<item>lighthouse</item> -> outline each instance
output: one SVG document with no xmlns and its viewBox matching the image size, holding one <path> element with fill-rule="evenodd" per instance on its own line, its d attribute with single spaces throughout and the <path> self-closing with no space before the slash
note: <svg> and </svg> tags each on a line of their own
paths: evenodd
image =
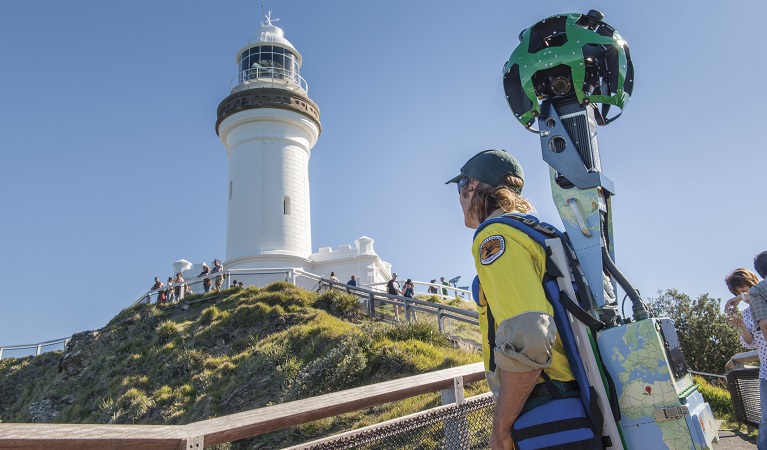
<svg viewBox="0 0 767 450">
<path fill-rule="evenodd" d="M 227 150 L 229 170 L 226 245 L 226 268 L 263 267 L 278 263 L 291 263 L 295 267 L 306 267 L 312 252 L 310 207 L 309 164 L 312 149 L 320 136 L 321 128 L 319 107 L 308 97 L 308 85 L 299 72 L 302 62 L 301 55 L 285 37 L 283 30 L 273 24 L 270 15 L 266 15 L 254 39 L 237 52 L 235 60 L 240 71 L 231 84 L 231 93 L 218 105 L 216 131 Z"/>
<path fill-rule="evenodd" d="M 225 268 L 247 283 L 261 285 L 284 278 L 284 271 L 295 269 L 326 277 L 333 271 L 340 278 L 347 279 L 353 275 L 362 283 L 376 284 L 389 280 L 392 265 L 381 260 L 373 249 L 373 238 L 363 236 L 355 240 L 353 245 L 320 248 L 318 252 L 312 253 L 310 203 L 309 163 L 312 150 L 321 133 L 320 110 L 310 98 L 308 84 L 301 76 L 302 57 L 280 28 L 274 25 L 269 12 L 251 41 L 236 53 L 237 74 L 230 84 L 230 93 L 217 107 L 216 131 L 227 151 L 228 163 L 228 196 Z M 176 262 L 188 264 L 185 260 Z"/>
</svg>

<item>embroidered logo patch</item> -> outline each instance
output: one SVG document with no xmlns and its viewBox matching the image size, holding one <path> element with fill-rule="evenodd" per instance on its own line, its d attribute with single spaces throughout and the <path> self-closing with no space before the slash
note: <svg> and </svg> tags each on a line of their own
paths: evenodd
<svg viewBox="0 0 767 450">
<path fill-rule="evenodd" d="M 503 254 L 505 249 L 505 242 L 502 236 L 498 235 L 494 235 L 485 239 L 481 244 L 480 249 L 481 263 L 484 265 L 489 265 Z"/>
</svg>

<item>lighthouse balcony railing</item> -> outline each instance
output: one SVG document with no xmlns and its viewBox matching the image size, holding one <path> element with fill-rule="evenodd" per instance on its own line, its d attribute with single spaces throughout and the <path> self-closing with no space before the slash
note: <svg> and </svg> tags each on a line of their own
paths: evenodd
<svg viewBox="0 0 767 450">
<path fill-rule="evenodd" d="M 269 81 L 273 82 L 276 81 L 282 83 L 289 82 L 296 85 L 308 94 L 308 84 L 304 78 L 294 71 L 286 69 L 273 67 L 268 67 L 264 68 L 254 68 L 242 71 L 230 81 L 230 90 L 240 85 L 246 86 L 260 82 Z"/>
</svg>

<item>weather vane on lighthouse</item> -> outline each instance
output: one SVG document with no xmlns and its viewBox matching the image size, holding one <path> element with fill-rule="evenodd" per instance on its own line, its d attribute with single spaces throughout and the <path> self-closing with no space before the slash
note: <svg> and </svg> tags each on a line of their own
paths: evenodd
<svg viewBox="0 0 767 450">
<path fill-rule="evenodd" d="M 262 12 L 266 20 L 265 24 L 263 21 L 261 24 L 263 26 L 272 26 L 272 22 L 276 22 L 279 21 L 279 17 L 273 20 L 271 18 L 271 10 L 265 12 L 265 8 L 262 4 Z"/>
</svg>

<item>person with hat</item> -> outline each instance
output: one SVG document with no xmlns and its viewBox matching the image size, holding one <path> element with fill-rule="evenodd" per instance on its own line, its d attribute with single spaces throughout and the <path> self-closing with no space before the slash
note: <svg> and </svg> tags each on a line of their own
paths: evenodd
<svg viewBox="0 0 767 450">
<path fill-rule="evenodd" d="M 394 272 L 391 279 L 386 283 L 387 289 L 387 293 L 390 295 L 400 295 L 401 293 L 399 282 L 397 280 L 397 276 L 398 276 L 396 272 Z M 398 322 L 400 321 L 399 316 L 400 306 L 395 305 L 394 310 L 395 308 L 395 317 Z"/>
<path fill-rule="evenodd" d="M 472 251 L 478 276 L 479 294 L 475 300 L 478 304 L 487 382 L 496 400 L 490 443 L 490 449 L 514 449 L 511 433 L 512 426 L 520 414 L 555 399 L 555 388 L 562 397 L 577 397 L 579 392 L 554 322 L 553 310 L 543 290 L 542 281 L 545 272 L 546 250 L 523 232 L 503 223 L 489 223 L 474 237 Z M 480 228 L 484 221 L 506 214 L 527 214 L 534 208 L 521 194 L 524 183 L 524 173 L 518 160 L 505 151 L 492 149 L 480 152 L 466 162 L 458 175 L 445 184 L 456 183 L 466 226 L 472 229 Z"/>
</svg>

